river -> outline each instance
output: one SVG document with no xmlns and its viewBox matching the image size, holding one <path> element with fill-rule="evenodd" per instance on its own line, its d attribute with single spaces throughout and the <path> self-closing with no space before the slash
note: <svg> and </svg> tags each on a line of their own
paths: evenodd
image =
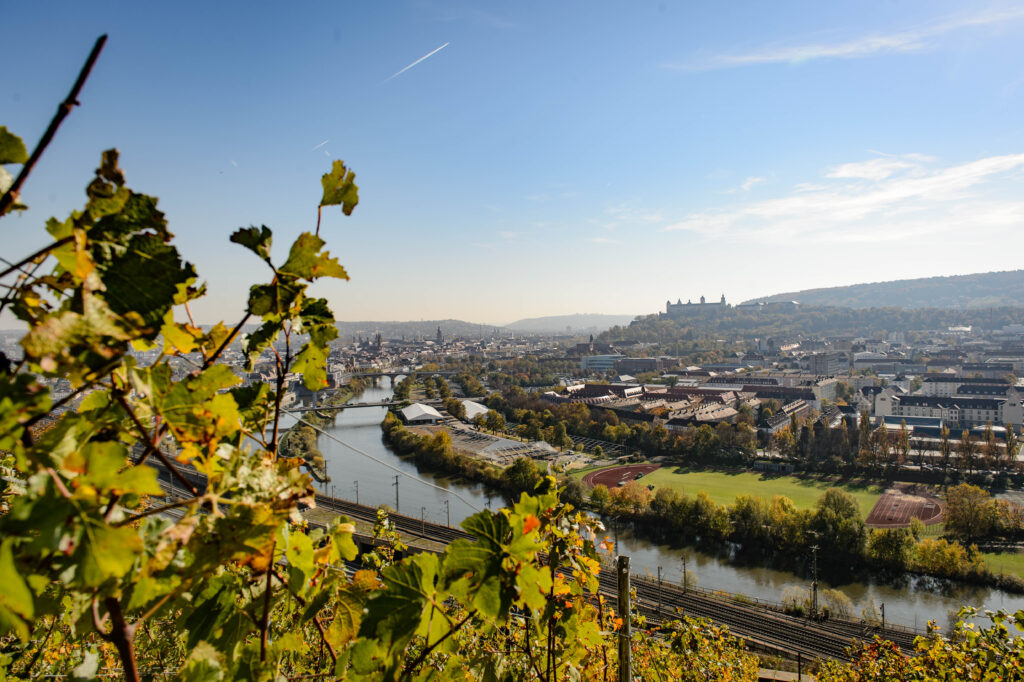
<svg viewBox="0 0 1024 682">
<path fill-rule="evenodd" d="M 321 488 L 326 492 L 355 502 L 358 481 L 358 501 L 364 504 L 396 506 L 395 476 L 398 475 L 398 508 L 402 513 L 440 523 L 450 521 L 454 526 L 479 509 L 501 507 L 503 499 L 477 484 L 470 484 L 419 471 L 414 463 L 400 458 L 387 449 L 382 440 L 380 426 L 386 408 L 367 407 L 343 411 L 317 442 L 324 456 L 331 482 Z M 725 591 L 778 602 L 788 588 L 810 588 L 810 579 L 790 572 L 759 566 L 738 566 L 696 549 L 660 545 L 622 529 L 616 533 L 620 552 L 629 555 L 634 572 L 655 574 L 661 566 L 663 580 L 680 584 L 684 556 L 687 569 L 696 576 L 700 587 Z M 878 581 L 850 582 L 834 585 L 820 579 L 820 587 L 841 589 L 853 603 L 855 616 L 872 602 L 877 605 L 885 604 L 886 621 L 923 629 L 929 619 L 936 621 L 947 631 L 951 616 L 963 604 L 985 609 L 1004 609 L 1012 612 L 1024 608 L 1024 597 L 993 589 L 957 585 L 938 590 L 921 585 L 926 581 L 910 579 L 903 584 L 889 584 Z M 374 402 L 391 398 L 392 389 L 382 380 L 382 385 L 368 388 L 352 402 Z M 334 438 L 360 450 L 362 454 L 338 442 Z"/>
</svg>

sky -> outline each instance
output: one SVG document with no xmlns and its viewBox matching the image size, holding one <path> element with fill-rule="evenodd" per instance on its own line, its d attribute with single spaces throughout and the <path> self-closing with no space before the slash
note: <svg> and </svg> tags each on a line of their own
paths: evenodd
<svg viewBox="0 0 1024 682">
<path fill-rule="evenodd" d="M 496 325 L 527 317 L 579 313 L 647 314 L 663 308 L 666 299 L 746 299 L 805 288 L 1021 268 L 1024 257 L 1024 4 L 1007 2 L 884 1 L 832 2 L 306 2 L 7 2 L 0 31 L 7 64 L 0 89 L 0 122 L 34 146 L 99 34 L 110 39 L 79 101 L 22 192 L 31 211 L 2 221 L 4 258 L 22 256 L 45 244 L 44 221 L 84 205 L 84 190 L 104 148 L 117 147 L 131 188 L 158 196 L 180 248 L 212 292 L 192 309 L 202 323 L 241 317 L 249 285 L 268 274 L 262 262 L 227 238 L 237 227 L 264 224 L 275 230 L 275 255 L 283 261 L 292 239 L 315 226 L 321 176 L 339 158 L 356 171 L 361 203 L 350 218 L 327 208 L 321 232 L 352 280 L 315 284 L 341 320 L 459 319 Z"/>
</svg>

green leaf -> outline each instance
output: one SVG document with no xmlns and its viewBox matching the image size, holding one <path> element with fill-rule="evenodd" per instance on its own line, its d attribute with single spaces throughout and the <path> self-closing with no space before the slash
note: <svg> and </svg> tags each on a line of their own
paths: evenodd
<svg viewBox="0 0 1024 682">
<path fill-rule="evenodd" d="M 345 168 L 345 164 L 340 160 L 334 160 L 332 170 L 322 176 L 323 195 L 319 206 L 341 205 L 344 215 L 350 215 L 358 202 L 358 187 L 355 183 L 355 173 Z"/>
<path fill-rule="evenodd" d="M 28 628 L 34 616 L 34 601 L 31 591 L 21 576 L 14 561 L 12 549 L 13 540 L 6 540 L 0 547 L 0 584 L 3 588 L 0 592 L 0 633 L 7 632 L 14 632 L 23 640 L 27 639 L 29 632 Z"/>
<path fill-rule="evenodd" d="M 251 287 L 248 305 L 248 312 L 266 319 L 272 316 L 283 318 L 289 316 L 293 306 L 305 290 L 306 285 L 297 282 L 290 278 L 285 279 L 279 279 L 269 284 L 263 285 L 255 285 Z"/>
<path fill-rule="evenodd" d="M 314 562 L 314 554 L 312 542 L 308 536 L 300 531 L 293 529 L 288 535 L 288 544 L 286 552 L 286 557 L 289 563 L 294 567 L 300 570 L 308 576 L 312 573 Z"/>
<path fill-rule="evenodd" d="M 144 336 L 154 339 L 162 325 L 166 313 L 174 305 L 178 292 L 178 286 L 195 278 L 196 274 L 192 265 L 183 262 L 177 249 L 155 234 L 145 233 L 132 236 L 123 255 L 108 262 L 97 261 L 97 266 L 106 289 L 104 297 L 114 312 L 123 315 L 133 313 L 141 317 L 141 321 L 151 329 Z"/>
<path fill-rule="evenodd" d="M 224 667 L 223 657 L 215 648 L 205 641 L 200 641 L 191 651 L 181 672 L 181 679 L 187 682 L 218 682 L 225 679 L 226 671 Z"/>
<path fill-rule="evenodd" d="M 127 527 L 118 528 L 92 523 L 87 527 L 83 537 L 84 542 L 79 549 L 79 570 L 78 579 L 85 587 L 97 587 L 109 579 L 116 579 L 125 576 L 131 569 L 136 558 L 142 551 L 142 541 L 133 528 Z"/>
<path fill-rule="evenodd" d="M 349 278 L 345 270 L 335 258 L 330 257 L 329 252 L 320 252 L 326 242 L 313 234 L 307 232 L 301 234 L 292 245 L 287 261 L 279 268 L 279 272 L 308 280 L 312 280 L 322 277 L 331 277 L 348 280 Z"/>
<path fill-rule="evenodd" d="M 344 589 L 339 591 L 336 598 L 331 604 L 334 611 L 334 618 L 327 630 L 327 638 L 336 651 L 347 645 L 357 635 L 363 615 L 363 598 L 354 590 Z"/>
<path fill-rule="evenodd" d="M 0 164 L 23 164 L 27 162 L 29 157 L 24 143 L 20 137 L 12 133 L 10 133 L 6 126 L 0 126 Z"/>
<path fill-rule="evenodd" d="M 312 390 L 319 390 L 327 386 L 326 371 L 326 363 L 329 352 L 329 348 L 316 346 L 312 343 L 307 343 L 301 349 L 292 366 L 292 372 L 303 374 L 303 383 L 306 388 Z"/>
<path fill-rule="evenodd" d="M 428 625 L 444 619 L 438 613 L 431 618 L 433 608 L 432 602 L 441 603 L 446 596 L 437 589 L 438 556 L 422 553 L 409 557 L 398 564 L 391 564 L 380 573 L 386 588 L 377 594 L 368 604 L 360 630 L 361 635 L 391 640 L 388 652 L 393 662 L 415 635 L 428 636 Z"/>
<path fill-rule="evenodd" d="M 230 236 L 230 241 L 242 245 L 257 255 L 272 266 L 271 259 L 272 231 L 265 225 L 258 228 L 252 226 L 245 228 L 240 228 Z"/>
</svg>

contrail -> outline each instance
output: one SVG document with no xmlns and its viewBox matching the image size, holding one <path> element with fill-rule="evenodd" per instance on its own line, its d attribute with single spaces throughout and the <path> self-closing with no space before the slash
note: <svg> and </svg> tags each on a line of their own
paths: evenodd
<svg viewBox="0 0 1024 682">
<path fill-rule="evenodd" d="M 387 82 L 432 56 L 449 45 L 449 41 L 439 47 L 413 62 L 386 79 L 384 82 Z"/>
<path fill-rule="evenodd" d="M 326 139 L 320 143 L 312 148 L 310 151 L 314 151 L 322 147 L 328 143 L 330 139 Z"/>
</svg>

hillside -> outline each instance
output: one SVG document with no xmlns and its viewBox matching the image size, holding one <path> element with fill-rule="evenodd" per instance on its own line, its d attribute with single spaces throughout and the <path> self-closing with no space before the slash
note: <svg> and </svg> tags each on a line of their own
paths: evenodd
<svg viewBox="0 0 1024 682">
<path fill-rule="evenodd" d="M 965 275 L 899 280 L 814 289 L 783 293 L 749 301 L 778 301 L 795 300 L 806 306 L 833 306 L 859 308 L 882 307 L 921 308 L 987 308 L 1024 305 L 1024 270 L 1015 270 Z"/>
<path fill-rule="evenodd" d="M 521 332 L 552 333 L 599 333 L 617 325 L 627 325 L 636 317 L 632 315 L 590 314 L 573 314 L 569 315 L 552 316 L 522 319 L 506 325 L 506 328 Z"/>
</svg>

